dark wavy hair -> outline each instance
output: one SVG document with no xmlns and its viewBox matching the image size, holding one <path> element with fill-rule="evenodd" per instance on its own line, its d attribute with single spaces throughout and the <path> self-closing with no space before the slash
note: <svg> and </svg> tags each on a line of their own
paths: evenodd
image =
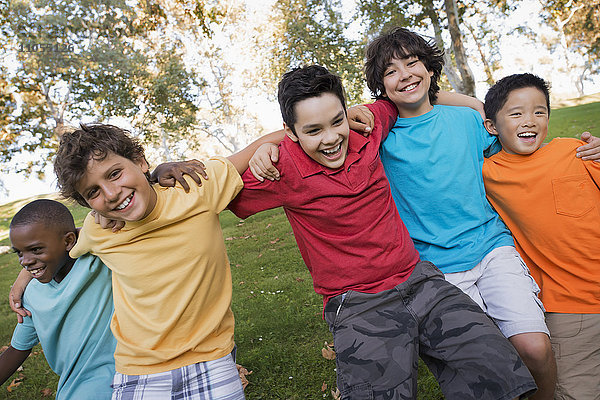
<svg viewBox="0 0 600 400">
<path fill-rule="evenodd" d="M 496 115 L 506 102 L 510 93 L 515 90 L 528 87 L 532 87 L 538 89 L 544 94 L 548 111 L 548 118 L 550 114 L 550 96 L 548 83 L 538 76 L 530 73 L 522 73 L 507 76 L 496 82 L 488 91 L 485 97 L 484 109 L 486 117 L 496 123 Z"/>
<path fill-rule="evenodd" d="M 367 46 L 366 53 L 366 62 L 364 68 L 367 84 L 374 98 L 379 99 L 384 98 L 385 90 L 383 79 L 385 71 L 390 62 L 394 58 L 403 59 L 413 56 L 417 57 L 425 66 L 427 70 L 433 73 L 428 94 L 429 100 L 433 104 L 437 98 L 437 94 L 440 90 L 439 81 L 444 63 L 443 59 L 444 51 L 438 48 L 434 42 L 425 40 L 423 37 L 407 29 L 400 27 L 396 27 L 388 32 L 381 35 L 375 39 Z"/>
<path fill-rule="evenodd" d="M 296 134 L 294 126 L 296 120 L 295 105 L 299 102 L 308 98 L 318 97 L 325 93 L 330 93 L 338 97 L 343 107 L 344 111 L 346 110 L 343 85 L 340 78 L 323 67 L 318 65 L 311 65 L 303 67 L 296 68 L 284 74 L 278 85 L 278 100 L 283 120 L 295 135 Z"/>
<path fill-rule="evenodd" d="M 81 124 L 79 129 L 64 134 L 61 139 L 54 163 L 54 170 L 57 177 L 58 187 L 62 196 L 73 199 L 85 207 L 89 207 L 89 205 L 80 193 L 76 190 L 76 186 L 85 174 L 89 161 L 93 159 L 99 161 L 103 160 L 111 153 L 118 155 L 133 161 L 145 159 L 144 149 L 138 141 L 130 136 L 129 132 L 116 126 L 104 124 Z"/>
</svg>

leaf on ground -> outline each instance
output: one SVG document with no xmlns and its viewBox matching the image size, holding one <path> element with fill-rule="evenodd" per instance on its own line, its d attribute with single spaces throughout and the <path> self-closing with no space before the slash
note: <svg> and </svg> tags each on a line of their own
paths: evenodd
<svg viewBox="0 0 600 400">
<path fill-rule="evenodd" d="M 322 392 L 324 392 L 327 390 L 328 384 L 327 386 L 326 382 L 323 382 L 321 389 Z"/>
<path fill-rule="evenodd" d="M 322 348 L 322 356 L 326 359 L 330 360 L 334 360 L 336 358 L 336 354 L 334 350 L 334 346 L 332 342 L 332 344 L 329 344 L 325 341 L 324 348 Z"/>
<path fill-rule="evenodd" d="M 272 226 L 272 224 L 270 223 L 268 224 L 267 224 L 266 228 L 268 228 Z"/>
<path fill-rule="evenodd" d="M 337 387 L 335 391 L 332 390 L 331 393 L 334 400 L 341 400 L 341 394 L 338 388 Z"/>
<path fill-rule="evenodd" d="M 258 258 L 262 257 L 262 253 L 261 253 L 256 257 Z"/>
<path fill-rule="evenodd" d="M 17 387 L 22 384 L 23 380 L 22 378 L 15 378 L 7 387 L 7 391 L 10 392 L 11 392 Z"/>
<path fill-rule="evenodd" d="M 53 390 L 49 388 L 45 388 L 41 390 L 42 397 L 49 397 L 53 395 Z"/>
<path fill-rule="evenodd" d="M 236 365 L 242 384 L 244 390 L 249 383 L 250 383 L 246 377 L 248 375 L 252 374 L 253 371 L 249 371 L 244 367 L 238 364 L 236 364 Z"/>
<path fill-rule="evenodd" d="M 305 280 L 302 278 L 298 277 L 294 279 L 298 282 L 302 282 Z"/>
<path fill-rule="evenodd" d="M 274 244 L 280 241 L 280 240 L 281 239 L 277 238 L 269 242 L 272 244 Z"/>
<path fill-rule="evenodd" d="M 3 346 L 0 348 L 0 352 L 3 352 L 7 350 L 8 348 L 8 346 Z"/>
</svg>

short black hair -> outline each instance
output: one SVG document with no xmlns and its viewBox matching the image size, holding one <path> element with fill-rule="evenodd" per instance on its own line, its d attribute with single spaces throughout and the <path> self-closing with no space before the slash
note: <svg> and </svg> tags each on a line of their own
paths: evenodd
<svg viewBox="0 0 600 400">
<path fill-rule="evenodd" d="M 116 126 L 96 123 L 97 124 L 81 124 L 79 129 L 64 134 L 61 138 L 54 162 L 54 170 L 57 177 L 57 183 L 61 194 L 66 198 L 71 198 L 86 207 L 90 207 L 81 194 L 75 188 L 86 172 L 88 164 L 91 159 L 102 161 L 111 153 L 118 155 L 133 161 L 145 159 L 145 154 L 142 145 L 125 130 Z M 150 180 L 149 174 L 145 175 Z"/>
<path fill-rule="evenodd" d="M 340 78 L 323 67 L 318 65 L 307 66 L 296 68 L 284 74 L 278 85 L 278 100 L 283 120 L 295 135 L 296 134 L 294 126 L 296 120 L 295 105 L 299 102 L 308 98 L 318 97 L 325 93 L 330 93 L 338 97 L 346 113 L 345 99 L 343 86 Z"/>
<path fill-rule="evenodd" d="M 484 111 L 487 118 L 495 122 L 498 111 L 503 107 L 507 100 L 510 93 L 517 89 L 531 87 L 539 89 L 545 95 L 548 112 L 548 117 L 550 114 L 550 99 L 549 86 L 547 82 L 538 76 L 530 73 L 522 73 L 507 76 L 496 82 L 488 91 L 485 97 L 484 107 Z"/>
<path fill-rule="evenodd" d="M 72 214 L 66 206 L 58 201 L 47 199 L 39 199 L 31 202 L 20 209 L 13 217 L 10 223 L 9 229 L 19 226 L 23 226 L 38 223 L 42 224 L 47 227 L 55 230 L 61 234 L 65 234 L 69 232 L 77 232 Z"/>
<path fill-rule="evenodd" d="M 439 90 L 439 81 L 444 63 L 443 56 L 445 52 L 432 41 L 427 41 L 421 36 L 405 28 L 396 27 L 374 39 L 366 48 L 366 61 L 364 70 L 368 87 L 374 98 L 379 99 L 384 98 L 385 90 L 383 79 L 385 71 L 390 62 L 393 58 L 404 59 L 412 56 L 416 57 L 423 63 L 427 70 L 433 73 L 428 94 L 429 99 L 432 104 L 436 101 Z"/>
</svg>

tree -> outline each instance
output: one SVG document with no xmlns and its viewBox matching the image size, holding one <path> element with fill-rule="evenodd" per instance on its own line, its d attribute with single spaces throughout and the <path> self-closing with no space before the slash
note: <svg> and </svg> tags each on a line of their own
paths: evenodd
<svg viewBox="0 0 600 400">
<path fill-rule="evenodd" d="M 341 5 L 339 1 L 333 0 L 278 0 L 275 4 L 271 22 L 275 29 L 268 54 L 272 61 L 266 75 L 274 87 L 284 73 L 294 67 L 313 64 L 320 64 L 341 77 L 351 103 L 362 100 L 365 85 L 362 74 L 362 63 L 364 43 L 356 40 L 348 39 L 345 34 L 345 23 L 341 13 Z"/>
<path fill-rule="evenodd" d="M 542 15 L 545 21 L 557 31 L 560 47 L 567 71 L 572 75 L 574 71 L 578 71 L 576 76 L 572 76 L 574 83 L 580 95 L 584 95 L 583 88 L 584 82 L 590 74 L 597 72 L 600 64 L 600 1 L 596 0 L 586 1 L 578 0 L 539 0 L 544 11 Z M 582 61 L 575 59 L 579 57 Z"/>
</svg>

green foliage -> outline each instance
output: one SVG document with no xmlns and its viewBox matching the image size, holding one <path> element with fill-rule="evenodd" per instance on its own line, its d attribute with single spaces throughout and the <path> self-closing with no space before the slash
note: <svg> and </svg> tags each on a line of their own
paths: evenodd
<svg viewBox="0 0 600 400">
<path fill-rule="evenodd" d="M 272 65 L 270 71 L 270 78 L 273 83 L 278 82 L 282 75 L 292 68 L 306 65 L 319 64 L 327 68 L 341 77 L 351 104 L 359 102 L 363 99 L 364 84 L 361 69 L 364 43 L 347 38 L 344 31 L 345 24 L 341 12 L 341 5 L 339 1 L 333 0 L 324 1 L 320 0 L 277 0 L 272 21 L 278 28 L 271 49 Z"/>
</svg>

